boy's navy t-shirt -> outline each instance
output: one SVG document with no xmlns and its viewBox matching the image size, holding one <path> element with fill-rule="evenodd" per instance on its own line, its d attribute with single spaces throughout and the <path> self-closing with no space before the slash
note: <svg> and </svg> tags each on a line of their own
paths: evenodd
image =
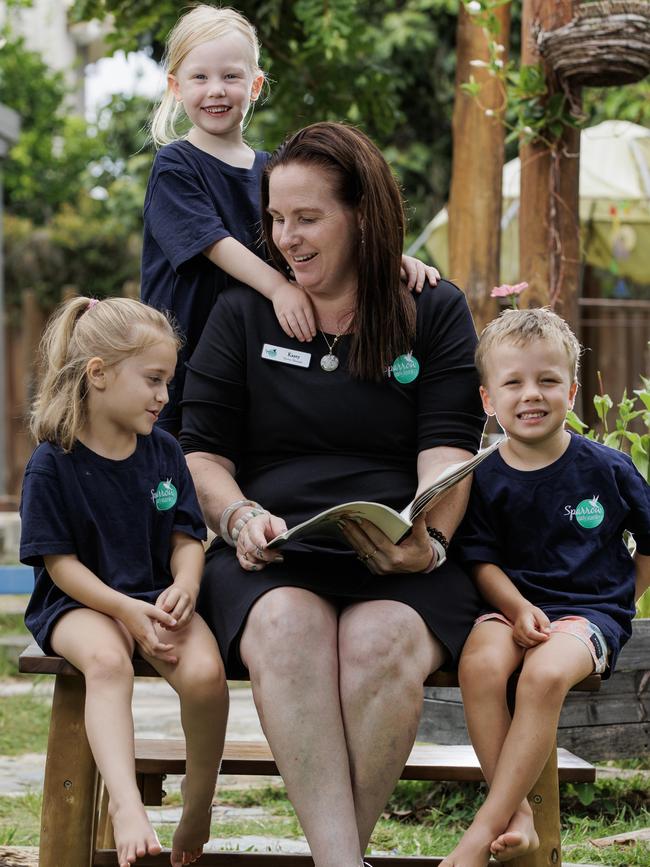
<svg viewBox="0 0 650 867">
<path fill-rule="evenodd" d="M 108 586 L 127 595 L 153 603 L 164 589 L 172 583 L 170 567 L 171 534 L 177 531 L 199 540 L 206 539 L 205 526 L 184 456 L 177 442 L 166 432 L 154 428 L 151 436 L 138 436 L 136 449 L 130 457 L 118 461 L 104 458 L 77 442 L 71 452 L 65 453 L 58 445 L 43 443 L 36 448 L 26 468 L 22 491 L 20 560 L 35 568 L 35 587 L 26 611 L 25 622 L 44 652 L 51 652 L 50 639 L 55 622 L 67 610 L 83 606 L 63 593 L 52 581 L 44 566 L 43 555 L 73 554 Z"/>
<path fill-rule="evenodd" d="M 141 272 L 141 299 L 160 310 L 172 312 L 186 340 L 180 352 L 169 404 L 165 407 L 159 421 L 170 430 L 178 430 L 180 417 L 179 403 L 184 379 L 184 365 L 191 355 L 219 293 L 229 282 L 230 277 L 203 255 L 202 251 L 218 240 L 231 236 L 264 259 L 265 249 L 262 239 L 260 208 L 261 178 L 270 154 L 256 150 L 253 166 L 249 169 L 232 166 L 205 152 L 184 139 L 162 147 L 156 155 L 149 180 L 144 203 L 144 227 Z"/>
<path fill-rule="evenodd" d="M 634 615 L 635 566 L 622 536 L 625 530 L 633 532 L 639 554 L 650 555 L 650 487 L 637 470 L 628 455 L 573 433 L 567 451 L 554 463 L 539 470 L 521 471 L 508 466 L 497 450 L 475 469 L 468 510 L 453 543 L 464 563 L 490 562 L 502 568 L 527 600 L 543 610 L 552 621 L 567 615 L 584 616 L 602 629 L 610 651 L 610 672 L 614 667 L 620 648 L 631 636 L 631 620 Z"/>
</svg>

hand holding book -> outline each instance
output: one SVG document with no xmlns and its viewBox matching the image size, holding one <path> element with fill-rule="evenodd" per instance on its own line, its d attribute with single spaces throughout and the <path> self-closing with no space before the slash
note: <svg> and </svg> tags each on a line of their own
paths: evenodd
<svg viewBox="0 0 650 867">
<path fill-rule="evenodd" d="M 455 485 L 473 471 L 476 466 L 499 446 L 497 442 L 463 462 L 447 467 L 430 486 L 420 493 L 401 513 L 383 504 L 363 501 L 348 502 L 328 509 L 308 520 L 278 535 L 268 543 L 267 548 L 279 547 L 289 541 L 295 541 L 315 536 L 332 535 L 339 535 L 338 522 L 343 518 L 363 518 L 371 523 L 385 534 L 393 544 L 398 544 L 410 531 L 416 518 L 430 510 Z"/>
</svg>

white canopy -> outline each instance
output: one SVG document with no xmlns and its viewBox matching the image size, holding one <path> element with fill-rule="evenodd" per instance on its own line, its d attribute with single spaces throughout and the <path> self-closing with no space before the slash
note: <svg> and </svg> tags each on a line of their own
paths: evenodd
<svg viewBox="0 0 650 867">
<path fill-rule="evenodd" d="M 607 121 L 581 132 L 579 195 L 581 234 L 584 261 L 640 283 L 650 283 L 650 130 L 626 121 Z M 512 283 L 526 279 L 526 275 L 519 275 L 518 234 L 518 218 L 521 165 L 517 158 L 504 165 L 501 260 L 501 282 Z M 443 274 L 448 270 L 448 252 L 447 211 L 445 207 L 436 215 L 416 242 L 418 247 L 425 245 Z"/>
</svg>

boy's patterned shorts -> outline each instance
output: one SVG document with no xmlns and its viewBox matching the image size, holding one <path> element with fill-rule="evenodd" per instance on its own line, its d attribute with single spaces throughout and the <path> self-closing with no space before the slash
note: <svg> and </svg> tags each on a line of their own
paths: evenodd
<svg viewBox="0 0 650 867">
<path fill-rule="evenodd" d="M 592 657 L 594 664 L 594 673 L 601 674 L 606 670 L 609 653 L 605 639 L 599 627 L 581 616 L 566 616 L 551 622 L 551 633 L 558 632 L 572 635 L 586 645 Z M 497 620 L 512 628 L 514 624 L 499 612 L 491 612 L 478 617 L 473 625 L 476 626 L 483 622 L 491 620 Z"/>
</svg>

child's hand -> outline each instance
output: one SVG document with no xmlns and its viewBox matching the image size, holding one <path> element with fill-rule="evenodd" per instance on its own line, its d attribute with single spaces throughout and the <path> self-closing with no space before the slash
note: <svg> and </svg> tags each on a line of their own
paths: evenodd
<svg viewBox="0 0 650 867">
<path fill-rule="evenodd" d="M 550 621 L 544 612 L 537 607 L 532 605 L 525 608 L 517 617 L 514 622 L 513 629 L 513 638 L 515 643 L 525 648 L 533 647 L 547 640 L 550 635 Z"/>
<path fill-rule="evenodd" d="M 274 291 L 272 298 L 275 314 L 283 330 L 289 337 L 293 337 L 302 342 L 311 340 L 317 334 L 315 319 L 311 301 L 305 291 L 298 286 L 285 280 L 285 284 Z"/>
<path fill-rule="evenodd" d="M 176 625 L 168 628 L 178 631 L 188 624 L 192 617 L 195 609 L 196 596 L 181 584 L 175 582 L 162 592 L 156 601 L 156 607 L 170 614 L 176 621 Z"/>
<path fill-rule="evenodd" d="M 436 268 L 432 266 L 426 265 L 418 259 L 406 255 L 402 255 L 401 270 L 401 279 L 406 283 L 409 290 L 421 293 L 426 278 L 431 286 L 435 286 L 440 278 L 440 274 Z"/>
<path fill-rule="evenodd" d="M 155 627 L 157 622 L 168 629 L 173 629 L 176 625 L 176 620 L 171 614 L 145 601 L 130 599 L 128 607 L 121 615 L 120 620 L 137 643 L 144 654 L 173 664 L 177 662 L 177 658 L 173 653 L 173 645 L 162 643 Z"/>
</svg>

